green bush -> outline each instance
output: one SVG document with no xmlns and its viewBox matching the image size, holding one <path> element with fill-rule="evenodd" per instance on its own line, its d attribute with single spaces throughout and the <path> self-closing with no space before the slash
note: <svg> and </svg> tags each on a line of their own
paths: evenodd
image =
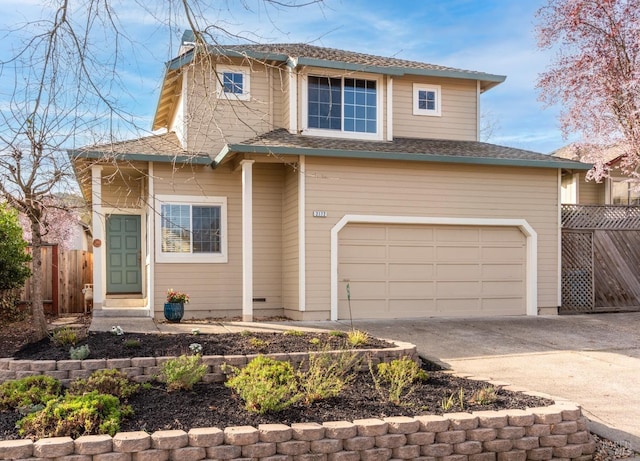
<svg viewBox="0 0 640 461">
<path fill-rule="evenodd" d="M 95 391 L 80 396 L 69 394 L 63 398 L 49 401 L 43 410 L 30 414 L 18 421 L 19 433 L 22 437 L 44 438 L 49 437 L 69 437 L 76 438 L 84 435 L 107 434 L 113 436 L 119 430 L 121 419 L 131 413 L 130 407 L 121 405 L 119 399 L 113 395 L 101 394 Z"/>
<path fill-rule="evenodd" d="M 337 353 L 327 353 L 327 352 L 312 354 L 309 357 L 309 363 L 308 370 L 298 372 L 300 394 L 305 403 L 309 404 L 315 401 L 337 396 L 343 389 L 347 385 L 352 382 L 356 375 L 356 366 L 359 362 L 358 355 L 351 352 L 344 351 Z"/>
<path fill-rule="evenodd" d="M 208 370 L 208 366 L 202 363 L 201 355 L 198 354 L 190 356 L 183 355 L 177 358 L 169 360 L 161 365 L 161 374 L 167 385 L 167 391 L 182 390 L 188 390 L 192 389 L 193 385 L 202 379 Z"/>
<path fill-rule="evenodd" d="M 290 362 L 278 361 L 262 355 L 252 360 L 242 369 L 232 368 L 234 374 L 225 384 L 239 395 L 245 403 L 245 407 L 248 411 L 262 414 L 273 411 L 280 411 L 292 405 L 299 397 L 297 390 L 296 374 Z"/>
<path fill-rule="evenodd" d="M 26 253 L 27 243 L 23 238 L 23 232 L 18 222 L 17 213 L 5 204 L 0 204 L 0 291 L 13 289 L 22 287 L 27 279 L 31 274 L 28 264 L 32 257 Z"/>
<path fill-rule="evenodd" d="M 17 288 L 13 289 L 5 290 L 0 290 L 0 324 L 6 324 L 21 321 L 28 317 L 29 311 L 27 304 L 21 304 L 19 303 L 21 296 L 21 290 Z"/>
<path fill-rule="evenodd" d="M 125 373 L 115 369 L 108 369 L 104 370 L 98 370 L 94 372 L 86 379 L 79 379 L 75 380 L 71 383 L 68 393 L 74 395 L 82 395 L 89 392 L 96 391 L 101 394 L 107 394 L 112 395 L 121 399 L 125 399 L 137 392 L 139 388 L 139 384 L 134 383 L 129 379 Z"/>
<path fill-rule="evenodd" d="M 387 397 L 389 401 L 395 404 L 400 404 L 402 396 L 409 396 L 413 391 L 415 382 L 421 380 L 427 380 L 428 376 L 426 372 L 420 368 L 418 364 L 408 356 L 400 359 L 396 359 L 388 363 L 380 363 L 377 367 L 377 376 L 374 380 L 379 391 L 382 392 L 382 386 L 380 386 L 380 380 L 384 381 L 388 384 Z"/>
<path fill-rule="evenodd" d="M 31 376 L 16 380 L 6 381 L 0 385 L 0 409 L 7 410 L 15 410 L 45 404 L 49 401 L 58 397 L 61 392 L 61 385 L 59 381 L 51 377 L 40 375 L 38 376 Z"/>
<path fill-rule="evenodd" d="M 75 346 L 80 339 L 77 331 L 69 327 L 61 327 L 54 330 L 51 336 L 51 340 L 58 346 Z"/>
<path fill-rule="evenodd" d="M 350 330 L 347 335 L 347 343 L 354 347 L 363 346 L 367 344 L 369 340 L 369 336 L 368 333 L 360 330 Z"/>
<path fill-rule="evenodd" d="M 75 348 L 72 346 L 70 347 L 69 354 L 71 359 L 74 360 L 83 360 L 87 358 L 90 354 L 90 350 L 88 345 L 86 344 Z"/>
</svg>

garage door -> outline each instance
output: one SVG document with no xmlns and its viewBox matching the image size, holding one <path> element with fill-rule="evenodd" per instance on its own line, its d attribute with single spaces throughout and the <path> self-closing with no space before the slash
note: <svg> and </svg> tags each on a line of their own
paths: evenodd
<svg viewBox="0 0 640 461">
<path fill-rule="evenodd" d="M 347 298 L 347 282 L 351 293 L 351 315 L 355 318 L 386 318 L 443 316 L 526 315 L 525 293 L 526 239 L 518 227 L 350 224 L 339 232 L 338 264 L 339 298 L 338 315 L 340 319 L 349 319 L 350 313 Z"/>
</svg>

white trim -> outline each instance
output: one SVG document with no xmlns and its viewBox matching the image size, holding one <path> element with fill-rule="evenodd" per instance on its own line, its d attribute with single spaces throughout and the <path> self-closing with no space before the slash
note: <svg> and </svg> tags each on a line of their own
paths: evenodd
<svg viewBox="0 0 640 461">
<path fill-rule="evenodd" d="M 216 65 L 216 71 L 217 75 L 216 82 L 216 94 L 218 99 L 225 99 L 231 101 L 235 100 L 244 101 L 250 101 L 250 67 L 227 65 Z M 231 93 L 224 93 L 223 77 L 225 72 L 228 73 L 243 74 L 242 92 L 241 94 Z"/>
<path fill-rule="evenodd" d="M 288 66 L 289 86 L 289 130 L 291 134 L 297 134 L 298 128 L 298 83 L 297 74 L 294 69 Z"/>
<path fill-rule="evenodd" d="M 606 176 L 604 185 L 605 193 L 605 205 L 611 205 L 612 203 L 612 185 L 613 181 L 612 181 L 611 177 L 607 177 Z M 574 174 L 574 176 L 578 175 L 579 174 Z M 575 203 L 579 203 L 577 200 Z M 580 181 L 576 181 L 576 183 L 578 182 Z"/>
<path fill-rule="evenodd" d="M 476 141 L 481 141 L 481 102 L 481 84 L 478 79 L 476 82 Z"/>
<path fill-rule="evenodd" d="M 557 173 L 558 179 L 558 184 L 557 215 L 557 253 L 558 257 L 557 266 L 557 305 L 559 308 L 562 304 L 562 170 L 559 168 Z"/>
<path fill-rule="evenodd" d="M 306 311 L 306 191 L 306 178 L 305 174 L 306 168 L 306 157 L 300 154 L 299 158 L 298 181 L 298 234 L 299 266 L 298 270 L 299 292 L 299 311 Z"/>
<path fill-rule="evenodd" d="M 441 101 L 442 97 L 441 86 L 439 85 L 417 83 L 413 83 L 413 115 L 424 116 L 431 116 L 440 117 L 442 114 Z M 422 90 L 435 92 L 435 110 L 421 109 L 418 106 L 419 101 L 418 96 L 418 92 Z"/>
<path fill-rule="evenodd" d="M 242 316 L 243 321 L 248 322 L 253 321 L 253 221 L 252 217 L 253 211 L 253 203 L 252 199 L 253 187 L 252 169 L 254 160 L 241 160 L 240 163 L 242 167 L 242 279 L 243 283 Z"/>
<path fill-rule="evenodd" d="M 102 207 L 105 225 L 105 238 L 103 246 L 105 247 L 104 270 L 105 277 L 104 278 L 105 296 L 107 284 L 106 281 L 106 252 L 107 248 L 106 233 L 106 222 L 109 215 L 127 215 L 140 216 L 140 246 L 141 250 L 140 269 L 142 278 L 141 283 L 141 288 L 143 297 L 147 296 L 144 292 L 147 287 L 146 271 L 144 270 L 143 263 L 146 259 L 146 248 L 143 241 L 143 237 L 147 234 L 146 220 L 144 218 L 144 209 L 135 208 Z"/>
<path fill-rule="evenodd" d="M 93 296 L 94 310 L 102 307 L 106 294 L 106 276 L 105 257 L 104 255 L 106 246 L 105 237 L 105 221 L 102 209 L 102 185 L 101 178 L 102 166 L 96 165 L 91 166 L 92 182 L 92 232 L 94 241 L 101 241 L 103 244 L 99 246 L 94 245 L 93 252 L 94 263 L 93 272 Z"/>
<path fill-rule="evenodd" d="M 227 236 L 227 197 L 218 196 L 167 195 L 159 194 L 155 196 L 154 207 L 155 211 L 155 233 L 160 234 L 162 227 L 161 218 L 161 205 L 164 203 L 172 203 L 190 205 L 201 205 L 220 206 L 221 210 L 221 228 L 220 253 L 162 253 L 162 240 L 160 236 L 156 234 L 155 245 L 155 262 L 162 263 L 228 263 Z"/>
<path fill-rule="evenodd" d="M 155 251 L 152 250 L 155 248 L 155 224 L 154 214 L 160 212 L 152 206 L 155 189 L 154 184 L 154 166 L 153 162 L 149 162 L 148 167 L 148 180 L 147 211 L 149 231 L 147 234 L 148 238 L 148 259 L 149 263 L 148 280 L 148 295 L 147 293 L 149 313 L 150 317 L 154 318 L 155 292 Z"/>
<path fill-rule="evenodd" d="M 537 305 L 537 233 L 529 223 L 524 219 L 480 218 L 425 217 L 415 216 L 388 216 L 366 215 L 345 215 L 332 227 L 330 239 L 331 291 L 331 320 L 338 320 L 338 266 L 339 262 L 338 253 L 338 234 L 340 230 L 350 223 L 395 224 L 451 225 L 518 227 L 526 237 L 526 291 L 525 297 L 526 311 L 527 316 L 536 316 L 538 312 Z"/>
<path fill-rule="evenodd" d="M 348 139 L 371 140 L 383 140 L 383 125 L 382 121 L 384 113 L 383 109 L 382 84 L 382 76 L 373 74 L 359 74 L 347 77 L 351 78 L 376 81 L 376 102 L 377 106 L 376 119 L 376 133 L 365 133 L 340 130 L 332 130 L 312 128 L 308 128 L 308 78 L 309 74 L 304 74 L 302 78 L 301 105 L 301 129 L 303 135 Z M 345 76 L 339 75 L 323 75 L 311 73 L 312 76 L 331 78 L 339 78 L 344 81 Z M 341 117 L 344 121 L 344 102 L 341 105 Z M 344 91 L 344 84 L 341 89 Z"/>
<path fill-rule="evenodd" d="M 386 111 L 387 116 L 386 121 L 387 126 L 386 129 L 386 141 L 393 141 L 393 77 L 389 75 L 387 77 L 387 82 L 386 94 L 387 98 Z"/>
</svg>

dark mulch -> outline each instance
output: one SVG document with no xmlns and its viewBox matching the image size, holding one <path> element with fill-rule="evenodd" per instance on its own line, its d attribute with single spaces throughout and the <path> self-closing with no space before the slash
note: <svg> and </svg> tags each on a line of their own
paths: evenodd
<svg viewBox="0 0 640 461">
<path fill-rule="evenodd" d="M 304 333 L 300 336 L 280 333 L 247 333 L 207 334 L 194 335 L 190 334 L 175 334 L 167 335 L 126 333 L 120 336 L 114 335 L 109 332 L 91 332 L 85 339 L 77 343 L 78 347 L 87 343 L 91 352 L 89 358 L 114 358 L 164 356 L 177 356 L 190 353 L 189 346 L 195 342 L 202 346 L 202 355 L 222 355 L 282 353 L 289 352 L 302 352 L 312 349 L 345 349 L 345 338 L 333 336 L 327 333 Z M 15 359 L 46 360 L 69 360 L 69 346 L 57 346 L 46 338 L 40 341 L 28 344 L 13 354 Z M 391 343 L 371 337 L 364 347 L 376 349 L 394 347 Z M 316 337 L 320 344 L 314 345 L 311 341 Z"/>
<path fill-rule="evenodd" d="M 162 383 L 154 383 L 150 389 L 144 389 L 128 400 L 135 414 L 123 422 L 121 431 L 176 429 L 188 430 L 193 427 L 221 427 L 270 423 L 317 422 L 395 416 L 411 416 L 420 414 L 443 413 L 442 401 L 453 396 L 456 403 L 448 411 L 466 411 L 522 408 L 550 405 L 551 401 L 499 389 L 497 401 L 490 405 L 472 405 L 467 401 L 477 390 L 486 387 L 487 383 L 453 377 L 427 362 L 424 369 L 429 370 L 430 380 L 416 386 L 415 391 L 398 405 L 391 404 L 376 390 L 369 373 L 360 373 L 355 381 L 337 397 L 309 405 L 297 404 L 282 412 L 259 415 L 246 411 L 241 400 L 222 384 L 197 384 L 192 391 L 167 392 Z M 137 356 L 176 356 L 188 352 L 190 344 L 196 342 L 203 345 L 203 355 L 225 355 L 305 351 L 314 349 L 339 348 L 345 339 L 325 334 L 304 333 L 303 337 L 278 333 L 226 334 L 216 335 L 147 335 L 129 333 L 119 337 L 108 333 L 92 333 L 80 344 L 88 343 L 93 358 L 113 358 Z M 48 339 L 27 345 L 16 351 L 23 344 L 27 342 L 30 331 L 26 322 L 23 330 L 15 329 L 13 324 L 0 335 L 0 345 L 3 355 L 23 359 L 69 359 L 68 347 L 55 347 Z M 18 438 L 15 424 L 21 415 L 9 412 L 0 412 L 0 439 Z M 389 347 L 390 343 L 372 338 L 366 347 L 373 348 Z M 133 339 L 139 340 L 139 347 L 126 347 L 126 342 Z M 311 344 L 312 338 L 319 338 L 321 346 Z M 460 408 L 461 389 L 465 408 Z"/>
</svg>

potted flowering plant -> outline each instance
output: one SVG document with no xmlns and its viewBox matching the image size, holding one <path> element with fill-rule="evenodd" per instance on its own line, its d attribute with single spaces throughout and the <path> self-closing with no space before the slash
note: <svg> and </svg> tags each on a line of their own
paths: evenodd
<svg viewBox="0 0 640 461">
<path fill-rule="evenodd" d="M 184 304 L 189 302 L 189 295 L 186 293 L 176 291 L 172 288 L 167 290 L 166 301 L 164 305 L 164 315 L 167 321 L 172 322 L 180 322 L 184 314 Z"/>
</svg>

